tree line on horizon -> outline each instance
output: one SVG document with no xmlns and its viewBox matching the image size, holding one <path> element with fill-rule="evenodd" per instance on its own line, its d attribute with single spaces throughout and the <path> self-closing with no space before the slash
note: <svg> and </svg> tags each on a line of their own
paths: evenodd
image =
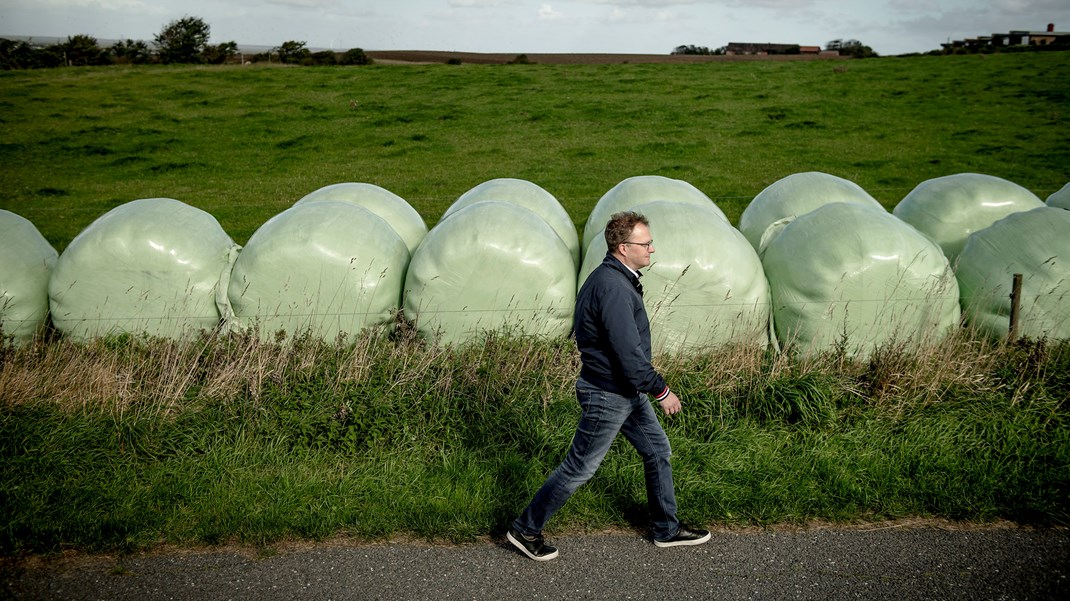
<svg viewBox="0 0 1070 601">
<path fill-rule="evenodd" d="M 994 45 L 953 46 L 944 44 L 942 48 L 922 53 L 911 53 L 911 55 L 927 55 L 932 56 L 974 54 L 985 54 L 1007 52 L 1064 51 L 1070 49 L 1070 45 L 1065 39 L 1049 44 L 1019 44 L 1003 46 Z M 836 51 L 842 56 L 851 56 L 855 58 L 867 58 L 879 56 L 872 48 L 854 39 L 838 39 L 827 42 L 824 51 Z M 725 55 L 728 49 L 728 45 L 713 49 L 707 47 L 688 44 L 678 46 L 670 53 L 674 55 Z M 801 54 L 800 45 L 782 45 L 772 44 L 767 53 L 773 55 L 786 55 Z"/>
<path fill-rule="evenodd" d="M 361 48 L 355 48 L 342 53 L 331 51 L 312 52 L 304 42 L 290 40 L 264 53 L 253 54 L 247 58 L 239 52 L 238 45 L 234 40 L 213 45 L 209 44 L 210 26 L 200 17 L 186 17 L 168 22 L 154 37 L 152 45 L 140 40 L 125 39 L 107 47 L 101 47 L 95 37 L 83 34 L 68 37 L 66 41 L 42 47 L 25 42 L 0 38 L 0 70 L 48 68 L 67 66 L 99 66 L 117 64 L 222 64 L 235 61 L 268 62 L 301 65 L 365 65 L 373 62 Z"/>
<path fill-rule="evenodd" d="M 863 44 L 859 41 L 854 39 L 845 40 L 838 39 L 827 42 L 824 51 L 834 51 L 843 56 L 851 56 L 855 58 L 868 58 L 880 56 L 869 46 Z M 671 55 L 725 55 L 728 50 L 728 45 L 712 49 L 704 46 L 688 45 L 679 45 L 672 50 Z M 767 53 L 773 55 L 796 55 L 801 54 L 801 46 L 797 44 L 772 44 Z"/>
</svg>

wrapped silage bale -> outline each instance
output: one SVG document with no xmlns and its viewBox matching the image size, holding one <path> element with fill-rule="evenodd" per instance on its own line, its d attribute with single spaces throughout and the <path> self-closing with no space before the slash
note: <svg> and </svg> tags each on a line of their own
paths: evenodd
<svg viewBox="0 0 1070 601">
<path fill-rule="evenodd" d="M 659 201 L 630 208 L 648 218 L 654 250 L 650 267 L 641 270 L 644 302 L 651 324 L 652 345 L 656 353 L 674 354 L 700 351 L 725 344 L 739 344 L 766 347 L 769 342 L 770 292 L 768 282 L 757 254 L 738 230 L 704 207 L 688 204 Z M 587 250 L 578 281 L 579 289 L 591 272 L 601 264 L 607 252 L 603 228 Z"/>
<path fill-rule="evenodd" d="M 1058 191 L 1048 196 L 1045 204 L 1050 207 L 1060 208 L 1070 210 L 1070 183 L 1067 183 Z"/>
<path fill-rule="evenodd" d="M 781 345 L 797 347 L 804 354 L 826 351 L 845 341 L 848 353 L 865 359 L 876 348 L 890 343 L 916 349 L 938 342 L 959 323 L 958 285 L 947 260 L 935 243 L 888 212 L 852 203 L 833 203 L 809 212 L 788 223 L 768 244 L 761 258 L 771 287 L 775 331 Z"/>
<path fill-rule="evenodd" d="M 19 344 L 30 341 L 47 323 L 49 306 L 48 297 L 48 281 L 59 255 L 30 221 L 12 212 L 0 209 L 0 335 Z"/>
<path fill-rule="evenodd" d="M 850 203 L 882 210 L 883 206 L 855 182 L 822 172 L 803 172 L 786 176 L 768 186 L 753 198 L 741 215 L 739 228 L 754 249 L 761 251 L 763 236 L 777 230 L 769 230 L 769 226 L 777 222 L 784 223 L 831 203 Z"/>
<path fill-rule="evenodd" d="M 957 271 L 964 314 L 968 323 L 993 337 L 1002 338 L 1008 335 L 1011 307 L 1011 294 L 1014 274 L 1022 274 L 1018 333 L 1023 337 L 1060 339 L 1070 338 L 1070 211 L 1054 207 L 1042 207 L 1028 211 L 1015 213 L 997 221 L 989 227 L 970 235 L 959 257 Z"/>
<path fill-rule="evenodd" d="M 556 198 L 542 187 L 527 180 L 512 178 L 499 178 L 484 182 L 470 189 L 457 199 L 443 214 L 444 218 L 472 204 L 484 201 L 500 201 L 512 203 L 532 211 L 544 219 L 563 241 L 572 254 L 578 270 L 581 252 L 579 237 L 575 226 L 568 214 Z"/>
<path fill-rule="evenodd" d="M 299 204 L 278 214 L 257 229 L 239 255 L 231 272 L 228 294 L 232 315 L 229 321 L 234 329 L 255 329 L 260 336 L 271 338 L 281 331 L 292 337 L 308 334 L 330 342 L 340 339 L 351 339 L 368 327 L 391 327 L 399 308 L 406 267 L 410 257 L 405 242 L 386 221 L 369 210 L 348 202 L 318 201 Z"/>
<path fill-rule="evenodd" d="M 575 302 L 576 269 L 570 251 L 551 227 L 540 217 L 528 209 L 503 201 L 483 201 L 458 210 L 432 228 L 412 258 L 404 287 L 404 312 L 425 338 L 447 345 L 458 345 L 477 338 L 487 331 L 505 330 L 517 334 L 555 337 L 568 335 Z"/>
<path fill-rule="evenodd" d="M 197 331 L 215 329 L 221 320 L 217 300 L 225 301 L 225 285 L 229 269 L 238 247 L 210 214 L 174 199 L 152 198 L 133 201 L 112 209 L 84 229 L 60 255 L 49 282 L 50 309 L 53 323 L 61 332 L 75 340 L 86 340 L 104 335 L 126 333 L 178 338 Z"/>
<path fill-rule="evenodd" d="M 593 239 L 599 235 L 612 215 L 619 212 L 631 210 L 636 206 L 658 201 L 667 201 L 695 205 L 709 210 L 727 223 L 728 219 L 723 212 L 708 196 L 686 181 L 653 175 L 643 175 L 630 177 L 618 183 L 600 198 L 591 212 L 585 225 L 582 243 L 584 249 L 589 247 Z"/>
<path fill-rule="evenodd" d="M 294 206 L 306 203 L 322 201 L 340 201 L 350 203 L 370 211 L 390 225 L 406 244 L 410 254 L 414 251 L 428 231 L 426 224 L 417 211 L 402 197 L 381 187 L 368 183 L 346 182 L 329 185 L 313 191 L 296 202 Z"/>
<path fill-rule="evenodd" d="M 953 265 L 971 233 L 984 229 L 996 221 L 1015 212 L 1026 211 L 1045 205 L 1038 197 L 1024 187 L 1004 179 L 990 175 L 971 173 L 962 173 L 925 180 L 908 193 L 893 209 L 893 214 L 910 224 L 937 243 Z"/>
</svg>

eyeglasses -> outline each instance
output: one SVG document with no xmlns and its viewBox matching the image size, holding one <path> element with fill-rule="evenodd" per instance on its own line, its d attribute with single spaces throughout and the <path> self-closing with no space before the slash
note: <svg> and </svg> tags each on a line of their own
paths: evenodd
<svg viewBox="0 0 1070 601">
<path fill-rule="evenodd" d="M 629 244 L 643 246 L 649 251 L 655 242 L 651 240 L 647 242 L 636 242 L 626 241 L 622 244 Z"/>
</svg>

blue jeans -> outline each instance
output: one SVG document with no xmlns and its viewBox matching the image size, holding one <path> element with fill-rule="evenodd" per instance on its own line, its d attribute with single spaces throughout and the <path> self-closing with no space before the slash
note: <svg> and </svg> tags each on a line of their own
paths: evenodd
<svg viewBox="0 0 1070 601">
<path fill-rule="evenodd" d="M 578 488 L 592 477 L 607 453 L 618 432 L 622 433 L 643 459 L 649 511 L 651 515 L 653 537 L 658 540 L 664 540 L 676 535 L 679 528 L 670 459 L 671 451 L 669 440 L 657 419 L 646 393 L 629 398 L 604 391 L 579 378 L 576 384 L 577 397 L 582 408 L 582 415 L 567 456 L 548 478 L 512 526 L 526 536 L 540 534 L 545 524 L 565 503 Z"/>
</svg>

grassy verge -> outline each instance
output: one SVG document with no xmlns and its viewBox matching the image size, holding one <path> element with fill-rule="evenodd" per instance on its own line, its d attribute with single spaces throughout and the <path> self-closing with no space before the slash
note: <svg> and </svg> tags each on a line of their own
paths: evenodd
<svg viewBox="0 0 1070 601">
<path fill-rule="evenodd" d="M 160 543 L 199 544 L 235 541 L 265 545 L 292 537 L 317 539 L 342 534 L 371 539 L 401 534 L 456 541 L 502 532 L 567 449 L 578 412 L 571 389 L 578 359 L 571 343 L 494 336 L 462 349 L 429 348 L 414 341 L 371 336 L 348 348 L 309 341 L 267 345 L 237 335 L 182 343 L 120 339 L 79 346 L 59 340 L 4 352 L 0 366 L 0 508 L 4 517 L 0 549 L 6 555 L 64 549 L 132 550 Z M 920 356 L 889 349 L 860 364 L 832 354 L 804 361 L 750 349 L 725 349 L 706 356 L 660 362 L 687 405 L 683 415 L 663 419 L 673 445 L 679 502 L 685 518 L 696 523 L 742 525 L 815 520 L 851 521 L 922 516 L 978 521 L 1006 519 L 1035 524 L 1070 523 L 1070 345 L 1023 342 L 1010 346 L 988 344 L 965 333 Z M 620 439 L 594 479 L 575 496 L 551 525 L 553 532 L 609 526 L 645 527 L 645 498 L 640 461 Z"/>
</svg>

